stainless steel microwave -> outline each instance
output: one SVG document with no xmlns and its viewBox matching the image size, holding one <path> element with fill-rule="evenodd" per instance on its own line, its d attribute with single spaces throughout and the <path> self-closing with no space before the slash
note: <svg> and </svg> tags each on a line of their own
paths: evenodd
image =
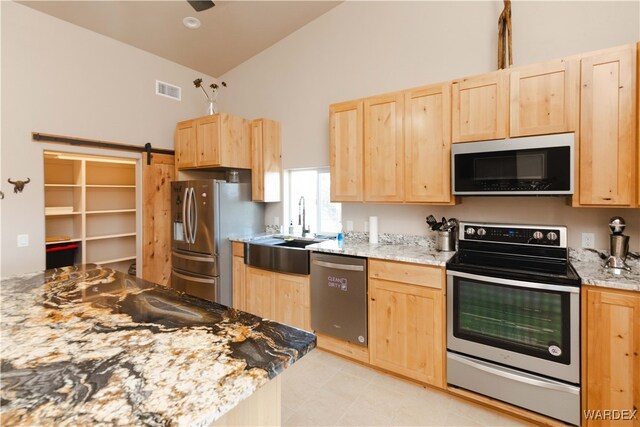
<svg viewBox="0 0 640 427">
<path fill-rule="evenodd" d="M 479 142 L 457 143 L 452 145 L 452 162 L 451 166 L 453 195 L 528 195 L 532 196 L 555 195 L 573 195 L 574 183 L 574 133 L 559 134 Z"/>
</svg>

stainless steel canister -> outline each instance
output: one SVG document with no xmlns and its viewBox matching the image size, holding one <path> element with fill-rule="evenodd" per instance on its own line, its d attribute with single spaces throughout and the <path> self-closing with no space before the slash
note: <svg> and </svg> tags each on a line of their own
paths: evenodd
<svg viewBox="0 0 640 427">
<path fill-rule="evenodd" d="M 454 229 L 446 231 L 436 231 L 436 250 L 441 251 L 455 251 L 455 238 L 456 234 Z"/>
</svg>

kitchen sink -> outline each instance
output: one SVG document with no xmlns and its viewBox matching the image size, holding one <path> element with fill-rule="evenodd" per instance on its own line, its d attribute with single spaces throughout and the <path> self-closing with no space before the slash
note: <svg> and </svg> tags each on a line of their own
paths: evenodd
<svg viewBox="0 0 640 427">
<path fill-rule="evenodd" d="M 244 246 L 245 264 L 259 268 L 279 272 L 297 274 L 309 274 L 309 251 L 304 248 L 309 245 L 323 241 L 323 239 L 316 239 L 296 238 L 292 239 L 280 237 L 269 237 L 245 242 Z"/>
<path fill-rule="evenodd" d="M 284 242 L 280 243 L 276 243 L 275 245 L 280 247 L 299 248 L 306 248 L 306 246 L 319 242 L 320 241 L 298 240 L 294 240 L 285 240 Z"/>
</svg>

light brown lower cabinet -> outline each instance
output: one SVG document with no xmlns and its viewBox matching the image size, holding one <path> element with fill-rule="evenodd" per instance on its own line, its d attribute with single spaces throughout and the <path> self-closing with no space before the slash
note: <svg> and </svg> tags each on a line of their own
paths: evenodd
<svg viewBox="0 0 640 427">
<path fill-rule="evenodd" d="M 275 273 L 257 268 L 247 266 L 245 272 L 245 311 L 261 317 L 275 320 L 274 316 L 275 308 Z"/>
<path fill-rule="evenodd" d="M 302 329 L 310 330 L 309 276 L 302 276 L 278 273 L 247 266 L 245 272 L 245 300 L 244 311 L 266 318 Z"/>
<path fill-rule="evenodd" d="M 371 364 L 427 384 L 443 388 L 445 384 L 444 377 L 445 339 L 444 334 L 445 316 L 443 282 L 444 284 L 444 270 L 440 268 L 405 263 L 384 261 L 369 259 L 369 351 Z"/>
<path fill-rule="evenodd" d="M 274 319 L 279 322 L 297 327 L 306 330 L 311 330 L 310 319 L 310 281 L 309 276 L 303 276 L 275 273 L 275 312 Z"/>
<path fill-rule="evenodd" d="M 245 287 L 245 280 L 246 268 L 244 262 L 244 244 L 239 242 L 232 242 L 232 304 L 234 308 L 245 311 L 246 292 Z"/>
<path fill-rule="evenodd" d="M 273 272 L 245 265 L 243 256 L 241 255 L 242 243 L 234 242 L 233 271 L 233 304 L 234 308 L 282 323 L 306 330 L 311 330 L 310 321 L 310 280 L 308 275 L 296 275 Z"/>
<path fill-rule="evenodd" d="M 636 292 L 594 287 L 583 287 L 583 382 L 583 426 L 640 426 L 640 293 Z M 635 410 L 635 419 L 631 416 Z"/>
</svg>

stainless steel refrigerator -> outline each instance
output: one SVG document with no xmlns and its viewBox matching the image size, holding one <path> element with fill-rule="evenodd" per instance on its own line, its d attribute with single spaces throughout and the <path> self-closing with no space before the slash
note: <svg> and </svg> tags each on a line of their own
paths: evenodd
<svg viewBox="0 0 640 427">
<path fill-rule="evenodd" d="M 232 304 L 232 251 L 230 237 L 244 236 L 264 231 L 264 204 L 251 201 L 251 184 L 239 183 L 229 183 L 217 180 L 172 181 L 172 268 L 171 287 L 185 293 L 229 306 Z"/>
</svg>

